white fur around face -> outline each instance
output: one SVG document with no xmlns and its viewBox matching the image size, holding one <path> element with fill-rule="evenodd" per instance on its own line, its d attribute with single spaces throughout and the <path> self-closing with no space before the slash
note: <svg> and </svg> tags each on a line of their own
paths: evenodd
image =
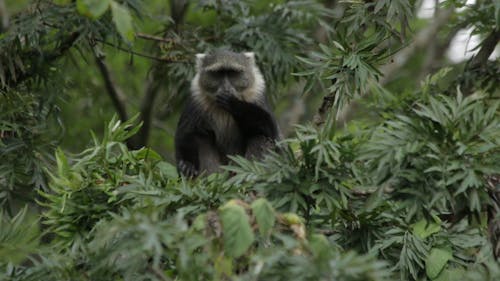
<svg viewBox="0 0 500 281">
<path fill-rule="evenodd" d="M 244 53 L 246 57 L 252 60 L 251 67 L 252 67 L 253 83 L 251 86 L 242 93 L 241 97 L 244 101 L 249 102 L 259 102 L 263 101 L 263 97 L 266 85 L 262 74 L 259 69 L 254 60 L 254 53 L 250 52 Z M 203 58 L 207 55 L 203 54 L 196 54 L 197 60 L 197 72 L 191 83 L 191 91 L 193 99 L 207 111 L 213 110 L 211 107 L 215 106 L 213 98 L 207 94 L 203 92 L 199 83 L 201 65 Z"/>
<path fill-rule="evenodd" d="M 254 77 L 254 83 L 247 89 L 243 92 L 243 99 L 248 102 L 258 102 L 263 100 L 263 97 L 266 85 L 265 86 L 265 81 L 262 74 L 255 63 L 254 63 L 252 68 L 252 72 Z"/>
<path fill-rule="evenodd" d="M 207 55 L 203 53 L 199 53 L 195 55 L 196 57 L 196 68 L 198 73 L 201 68 L 203 61 L 203 60 L 206 56 Z"/>
</svg>

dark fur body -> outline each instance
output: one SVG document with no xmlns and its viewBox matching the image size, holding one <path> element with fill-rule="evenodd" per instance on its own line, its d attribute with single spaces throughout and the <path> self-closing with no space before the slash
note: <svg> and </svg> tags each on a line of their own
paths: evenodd
<svg viewBox="0 0 500 281">
<path fill-rule="evenodd" d="M 261 75 L 253 60 L 253 55 L 232 53 L 228 51 L 223 51 L 214 55 L 202 56 L 206 61 L 197 62 L 198 72 L 192 83 L 192 94 L 180 118 L 175 138 L 177 168 L 183 176 L 193 177 L 204 171 L 210 173 L 217 171 L 220 165 L 228 163 L 228 155 L 242 155 L 248 158 L 253 157 L 261 157 L 266 148 L 272 147 L 279 137 L 279 133 L 276 121 L 268 105 L 264 92 L 265 85 Z M 214 76 L 220 77 L 216 81 L 222 85 L 212 85 Z M 205 69 L 209 69 L 208 77 L 204 76 Z M 214 90 L 204 90 L 205 85 L 209 87 Z M 238 71 L 237 75 L 231 72 Z M 223 58 L 218 60 L 218 56 Z"/>
</svg>

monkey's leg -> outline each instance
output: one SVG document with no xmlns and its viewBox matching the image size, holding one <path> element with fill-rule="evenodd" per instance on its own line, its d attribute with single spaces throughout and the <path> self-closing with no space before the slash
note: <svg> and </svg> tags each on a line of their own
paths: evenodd
<svg viewBox="0 0 500 281">
<path fill-rule="evenodd" d="M 199 173 L 199 167 L 198 148 L 196 138 L 193 134 L 179 134 L 176 138 L 176 158 L 177 168 L 180 173 L 181 174 L 187 177 L 196 177 Z"/>
<path fill-rule="evenodd" d="M 273 116 L 266 110 L 259 105 L 242 101 L 230 94 L 221 94 L 216 97 L 217 104 L 230 113 L 234 118 L 245 136 L 249 137 L 258 136 L 263 136 L 274 140 L 278 138 L 278 130 L 276 122 Z"/>
<path fill-rule="evenodd" d="M 215 147 L 209 140 L 205 139 L 200 139 L 198 142 L 198 149 L 199 167 L 199 171 L 202 172 L 206 171 L 207 175 L 218 171 L 221 164 L 221 160 L 219 154 L 219 153 Z"/>
<path fill-rule="evenodd" d="M 245 158 L 257 160 L 262 159 L 266 152 L 266 151 L 274 149 L 276 146 L 273 140 L 269 138 L 262 136 L 257 136 L 248 140 L 246 145 Z"/>
</svg>

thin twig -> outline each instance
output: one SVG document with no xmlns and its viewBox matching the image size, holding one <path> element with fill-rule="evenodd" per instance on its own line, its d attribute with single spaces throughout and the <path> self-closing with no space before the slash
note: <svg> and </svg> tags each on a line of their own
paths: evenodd
<svg viewBox="0 0 500 281">
<path fill-rule="evenodd" d="M 170 280 L 162 271 L 155 267 L 151 266 L 149 266 L 147 270 L 157 278 L 162 281 L 168 281 Z"/>
<path fill-rule="evenodd" d="M 97 50 L 94 50 L 94 57 L 100 72 L 103 78 L 107 92 L 110 97 L 113 104 L 118 114 L 121 121 L 124 122 L 128 120 L 128 116 L 125 104 L 125 98 L 122 91 L 116 84 L 107 65 L 104 60 L 104 54 L 99 54 Z"/>
<path fill-rule="evenodd" d="M 112 47 L 122 51 L 130 53 L 137 56 L 146 58 L 160 62 L 167 63 L 185 63 L 188 61 L 183 60 L 179 60 L 171 58 L 158 57 L 146 54 L 140 53 L 136 51 L 131 50 L 112 43 L 101 40 L 96 40 L 96 41 L 101 43 Z"/>
<path fill-rule="evenodd" d="M 165 38 L 158 36 L 142 33 L 136 33 L 136 37 L 147 40 L 160 42 L 167 43 L 173 43 L 177 40 L 170 38 Z"/>
</svg>

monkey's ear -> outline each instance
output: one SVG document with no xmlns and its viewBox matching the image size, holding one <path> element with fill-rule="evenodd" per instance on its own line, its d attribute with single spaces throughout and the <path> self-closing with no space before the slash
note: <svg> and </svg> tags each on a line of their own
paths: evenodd
<svg viewBox="0 0 500 281">
<path fill-rule="evenodd" d="M 200 70 L 202 66 L 203 60 L 206 56 L 206 54 L 201 53 L 197 53 L 199 54 L 196 54 L 196 66 L 197 70 Z"/>
<path fill-rule="evenodd" d="M 245 52 L 243 53 L 246 58 L 252 63 L 255 63 L 255 56 L 254 52 Z"/>
</svg>

